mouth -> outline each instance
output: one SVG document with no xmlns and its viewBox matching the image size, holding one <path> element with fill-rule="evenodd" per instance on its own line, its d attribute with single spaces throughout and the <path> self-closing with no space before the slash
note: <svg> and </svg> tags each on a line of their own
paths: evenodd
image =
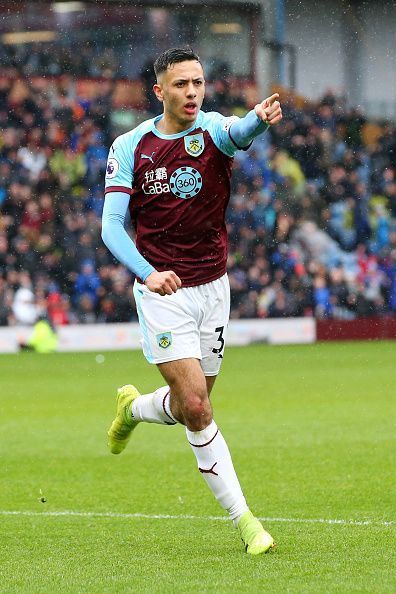
<svg viewBox="0 0 396 594">
<path fill-rule="evenodd" d="M 197 107 L 196 103 L 194 102 L 189 102 L 184 105 L 184 111 L 189 115 L 193 115 L 196 113 Z"/>
</svg>

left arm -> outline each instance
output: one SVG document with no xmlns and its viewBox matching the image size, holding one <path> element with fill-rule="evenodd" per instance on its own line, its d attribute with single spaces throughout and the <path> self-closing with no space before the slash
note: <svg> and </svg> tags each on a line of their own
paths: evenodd
<svg viewBox="0 0 396 594">
<path fill-rule="evenodd" d="M 254 107 L 244 118 L 235 121 L 230 125 L 229 134 L 231 139 L 238 148 L 247 148 L 255 138 L 267 130 L 269 126 L 278 123 L 282 118 L 282 112 L 279 100 L 279 94 L 277 92 Z"/>
</svg>

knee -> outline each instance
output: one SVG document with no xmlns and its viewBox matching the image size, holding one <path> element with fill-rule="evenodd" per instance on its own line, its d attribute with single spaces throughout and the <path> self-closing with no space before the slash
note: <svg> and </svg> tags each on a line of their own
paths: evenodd
<svg viewBox="0 0 396 594">
<path fill-rule="evenodd" d="M 183 414 L 186 425 L 192 431 L 198 431 L 202 430 L 208 426 L 212 420 L 212 411 L 209 399 L 207 393 L 200 394 L 196 393 L 185 400 L 183 407 Z"/>
</svg>

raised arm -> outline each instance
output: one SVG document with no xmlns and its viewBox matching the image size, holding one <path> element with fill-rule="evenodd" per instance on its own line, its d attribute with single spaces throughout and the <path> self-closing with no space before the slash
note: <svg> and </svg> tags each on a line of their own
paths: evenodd
<svg viewBox="0 0 396 594">
<path fill-rule="evenodd" d="M 278 123 L 282 118 L 282 112 L 279 100 L 279 94 L 276 93 L 255 106 L 245 117 L 235 121 L 231 124 L 229 132 L 231 138 L 238 148 L 247 148 L 255 138 L 267 130 L 269 126 Z"/>
</svg>

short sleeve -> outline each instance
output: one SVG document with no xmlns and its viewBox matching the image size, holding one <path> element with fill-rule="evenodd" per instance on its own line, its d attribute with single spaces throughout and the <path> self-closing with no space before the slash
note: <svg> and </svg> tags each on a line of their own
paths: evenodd
<svg viewBox="0 0 396 594">
<path fill-rule="evenodd" d="M 109 152 L 107 163 L 105 179 L 105 193 L 113 191 L 122 191 L 131 194 L 133 179 L 133 150 L 128 151 L 126 144 L 126 135 L 122 135 L 117 138 L 112 145 Z"/>
<path fill-rule="evenodd" d="M 218 149 L 228 156 L 233 157 L 240 148 L 233 141 L 229 133 L 230 128 L 233 123 L 240 120 L 240 118 L 236 116 L 227 117 L 215 112 L 205 114 L 207 119 L 205 126 Z"/>
</svg>

